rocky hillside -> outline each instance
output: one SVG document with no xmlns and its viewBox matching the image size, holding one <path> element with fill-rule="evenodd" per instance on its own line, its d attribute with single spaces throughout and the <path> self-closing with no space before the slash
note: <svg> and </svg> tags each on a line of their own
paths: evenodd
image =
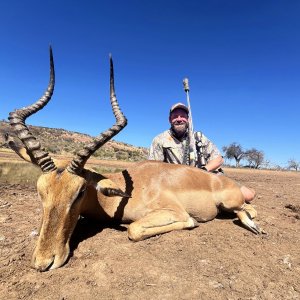
<svg viewBox="0 0 300 300">
<path fill-rule="evenodd" d="M 83 148 L 84 145 L 91 141 L 93 137 L 86 134 L 82 134 L 77 132 L 73 132 L 62 129 L 51 128 L 35 126 L 29 126 L 30 131 L 38 138 L 45 150 L 52 154 L 57 154 L 66 155 L 73 154 L 77 151 Z M 146 159 L 147 155 L 147 148 L 137 147 L 124 143 L 111 140 L 93 154 L 100 159 L 108 159 L 113 160 L 113 159 L 133 161 L 138 161 Z M 0 121 L 0 145 L 4 144 L 4 134 L 7 132 L 11 132 L 11 126 L 5 121 Z"/>
</svg>

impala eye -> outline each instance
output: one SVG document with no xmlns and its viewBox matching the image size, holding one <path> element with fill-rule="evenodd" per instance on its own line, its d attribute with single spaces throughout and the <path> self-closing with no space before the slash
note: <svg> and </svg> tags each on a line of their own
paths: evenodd
<svg viewBox="0 0 300 300">
<path fill-rule="evenodd" d="M 86 187 L 84 187 L 86 186 L 82 187 L 80 191 L 78 193 L 76 197 L 77 198 L 73 198 L 72 203 L 71 201 L 68 207 L 68 209 L 73 209 L 71 208 L 79 207 L 77 206 L 81 203 L 81 199 L 82 200 L 84 196 L 86 191 Z"/>
<path fill-rule="evenodd" d="M 83 188 L 79 193 L 77 197 L 77 199 L 78 199 L 82 198 L 86 190 L 86 188 Z"/>
<path fill-rule="evenodd" d="M 78 194 L 76 198 L 73 203 L 73 204 L 79 201 L 80 200 L 81 200 L 85 193 L 86 189 L 86 187 L 83 187 Z"/>
</svg>

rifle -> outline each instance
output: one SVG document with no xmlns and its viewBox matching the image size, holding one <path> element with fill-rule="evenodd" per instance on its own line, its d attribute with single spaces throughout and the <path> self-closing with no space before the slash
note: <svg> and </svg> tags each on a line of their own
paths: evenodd
<svg viewBox="0 0 300 300">
<path fill-rule="evenodd" d="M 191 109 L 191 108 L 189 96 L 189 87 L 188 78 L 184 78 L 183 81 L 184 89 L 186 93 L 189 112 L 189 163 L 191 166 L 195 166 L 199 168 L 201 168 L 206 165 L 206 162 L 203 151 L 203 146 L 201 140 L 201 136 L 203 135 L 199 132 L 196 132 L 194 137 L 194 134 Z M 197 153 L 197 162 L 196 159 L 196 154 Z M 196 148 L 196 153 L 195 154 L 195 146 Z"/>
<path fill-rule="evenodd" d="M 189 165 L 192 166 L 196 166 L 196 161 L 195 144 L 195 140 L 194 136 L 193 129 L 192 115 L 190 102 L 189 95 L 189 87 L 188 78 L 184 78 L 183 81 L 184 91 L 186 92 L 188 108 L 189 110 L 189 116 L 188 120 L 189 120 L 188 126 L 189 132 Z"/>
</svg>

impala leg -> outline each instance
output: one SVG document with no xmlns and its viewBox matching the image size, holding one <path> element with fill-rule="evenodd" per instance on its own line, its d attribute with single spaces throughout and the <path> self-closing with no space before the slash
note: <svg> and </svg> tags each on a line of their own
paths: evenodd
<svg viewBox="0 0 300 300">
<path fill-rule="evenodd" d="M 260 234 L 263 232 L 257 224 L 256 225 L 252 219 L 256 217 L 257 215 L 257 213 L 253 206 L 249 204 L 244 204 L 241 210 L 237 211 L 236 212 L 237 216 L 244 225 L 255 234 Z"/>
<path fill-rule="evenodd" d="M 225 210 L 228 211 L 234 211 L 239 219 L 245 226 L 247 228 L 256 234 L 261 234 L 262 232 L 258 225 L 254 223 L 252 219 L 256 217 L 257 213 L 255 209 L 254 209 L 252 205 L 245 203 L 244 197 L 242 193 L 237 193 L 237 192 L 233 190 L 228 190 L 225 194 L 223 190 L 223 198 L 220 204 L 220 208 Z"/>
<path fill-rule="evenodd" d="M 161 234 L 175 230 L 186 229 L 190 229 L 198 226 L 197 221 L 188 215 L 187 211 L 176 211 L 168 209 L 159 209 L 149 213 L 149 214 L 138 220 L 130 224 L 128 231 L 128 238 L 134 241 L 139 241 L 156 235 Z"/>
<path fill-rule="evenodd" d="M 245 211 L 250 215 L 251 219 L 253 219 L 257 217 L 257 212 L 251 204 L 249 204 L 245 203 L 243 207 L 244 211 Z"/>
</svg>

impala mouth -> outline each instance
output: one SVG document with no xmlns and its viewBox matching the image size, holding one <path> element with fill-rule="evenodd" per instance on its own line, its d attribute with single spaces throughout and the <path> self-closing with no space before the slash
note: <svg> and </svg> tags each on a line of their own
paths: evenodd
<svg viewBox="0 0 300 300">
<path fill-rule="evenodd" d="M 40 256 L 35 256 L 33 257 L 31 266 L 35 269 L 40 272 L 43 272 L 55 269 L 60 267 L 64 265 L 66 262 L 68 258 L 70 253 L 69 251 L 65 251 L 64 253 L 60 253 L 63 255 L 53 255 L 48 258 L 43 258 Z"/>
<path fill-rule="evenodd" d="M 32 264 L 32 268 L 33 268 L 40 272 L 44 272 L 50 270 L 52 267 L 54 263 L 55 257 L 56 256 L 52 256 L 52 258 L 47 260 L 47 262 L 41 263 L 37 263 L 37 259 L 35 258 Z"/>
<path fill-rule="evenodd" d="M 58 268 L 64 265 L 66 262 L 68 258 L 70 253 L 69 254 L 69 250 L 63 258 L 56 256 L 55 256 L 53 261 L 49 267 L 50 267 L 49 270 L 57 269 Z"/>
</svg>

